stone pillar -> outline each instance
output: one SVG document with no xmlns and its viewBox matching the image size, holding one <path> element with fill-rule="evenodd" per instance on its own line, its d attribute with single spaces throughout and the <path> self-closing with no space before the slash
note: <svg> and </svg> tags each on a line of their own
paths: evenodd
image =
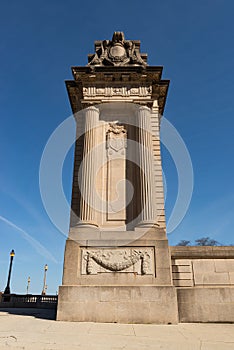
<svg viewBox="0 0 234 350">
<path fill-rule="evenodd" d="M 95 107 L 92 106 L 85 109 L 85 133 L 84 140 L 83 157 L 82 166 L 81 181 L 80 190 L 81 194 L 80 213 L 80 220 L 78 225 L 85 226 L 89 226 L 93 227 L 98 226 L 95 222 L 95 208 L 96 186 L 95 188 L 97 165 L 97 160 L 95 147 L 97 146 L 97 129 L 99 118 L 99 110 Z"/>
<path fill-rule="evenodd" d="M 141 227 L 150 227 L 155 226 L 156 222 L 156 207 L 155 203 L 156 199 L 154 193 L 155 195 L 155 188 L 153 168 L 153 153 L 152 138 L 150 116 L 151 111 L 148 107 L 142 106 L 137 111 L 139 134 L 138 142 L 139 146 L 139 166 L 141 171 L 140 176 L 140 190 L 141 212 L 141 222 L 136 226 Z"/>
</svg>

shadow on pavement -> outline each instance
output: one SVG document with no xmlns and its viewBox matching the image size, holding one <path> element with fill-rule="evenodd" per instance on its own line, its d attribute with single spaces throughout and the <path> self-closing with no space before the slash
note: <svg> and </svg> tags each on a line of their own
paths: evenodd
<svg viewBox="0 0 234 350">
<path fill-rule="evenodd" d="M 28 308 L 0 308 L 0 317 L 2 312 L 15 315 L 32 316 L 36 318 L 50 320 L 56 320 L 56 310 L 54 309 L 48 309 Z"/>
</svg>

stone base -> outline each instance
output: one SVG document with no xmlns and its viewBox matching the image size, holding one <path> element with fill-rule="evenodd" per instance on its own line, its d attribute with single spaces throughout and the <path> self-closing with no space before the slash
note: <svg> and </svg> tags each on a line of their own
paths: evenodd
<svg viewBox="0 0 234 350">
<path fill-rule="evenodd" d="M 57 318 L 60 321 L 69 321 L 111 323 L 135 323 L 147 324 L 151 323 L 164 324 L 178 324 L 178 314 L 176 290 L 171 286 L 130 286 L 60 286 L 59 291 Z"/>
<path fill-rule="evenodd" d="M 214 322 L 218 323 L 223 322 L 234 322 L 234 287 L 227 286 L 223 287 L 208 287 L 182 288 L 178 288 L 177 291 L 178 298 L 179 318 L 180 322 Z"/>
</svg>

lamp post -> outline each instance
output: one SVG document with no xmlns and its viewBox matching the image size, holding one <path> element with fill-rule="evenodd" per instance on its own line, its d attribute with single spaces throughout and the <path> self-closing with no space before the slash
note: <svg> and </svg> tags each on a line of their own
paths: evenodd
<svg viewBox="0 0 234 350">
<path fill-rule="evenodd" d="M 27 283 L 27 289 L 26 294 L 29 294 L 29 288 L 31 280 L 29 276 L 28 278 Z"/>
<path fill-rule="evenodd" d="M 46 264 L 44 267 L 44 276 L 43 285 L 43 289 L 41 294 L 44 295 L 46 295 L 46 291 L 47 287 L 46 282 L 46 274 L 48 269 L 48 265 Z"/>
<path fill-rule="evenodd" d="M 4 294 L 10 294 L 10 282 L 12 269 L 13 259 L 15 255 L 15 253 L 13 249 L 10 253 L 10 261 L 9 270 L 7 283 L 6 287 L 4 291 Z"/>
</svg>

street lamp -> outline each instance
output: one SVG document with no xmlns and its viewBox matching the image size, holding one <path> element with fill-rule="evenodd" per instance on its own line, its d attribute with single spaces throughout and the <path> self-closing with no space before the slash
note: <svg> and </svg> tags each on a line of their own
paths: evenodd
<svg viewBox="0 0 234 350">
<path fill-rule="evenodd" d="M 28 278 L 27 285 L 27 289 L 26 294 L 29 294 L 29 288 L 31 280 L 29 276 Z"/>
<path fill-rule="evenodd" d="M 46 264 L 44 267 L 44 276 L 43 285 L 43 289 L 41 294 L 44 295 L 46 295 L 46 291 L 47 287 L 46 282 L 46 274 L 48 269 L 48 265 Z"/>
<path fill-rule="evenodd" d="M 6 287 L 4 291 L 4 294 L 10 294 L 10 282 L 12 269 L 13 259 L 15 255 L 15 253 L 13 249 L 10 253 L 10 261 L 9 270 L 7 283 Z"/>
</svg>

